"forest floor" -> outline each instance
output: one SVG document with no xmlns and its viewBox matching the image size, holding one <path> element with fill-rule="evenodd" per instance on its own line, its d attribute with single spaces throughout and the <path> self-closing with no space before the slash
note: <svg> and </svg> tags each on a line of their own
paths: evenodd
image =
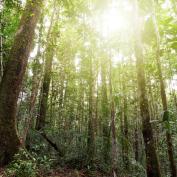
<svg viewBox="0 0 177 177">
<path fill-rule="evenodd" d="M 109 177 L 109 176 L 102 174 L 101 173 L 96 171 L 92 172 L 90 172 L 83 170 L 77 170 L 65 168 L 61 168 L 59 169 L 54 169 L 50 172 L 52 173 L 46 174 L 44 175 L 42 172 L 37 175 L 39 177 Z M 0 177 L 14 177 L 15 175 L 11 176 L 7 176 L 4 174 L 4 170 L 6 169 L 0 168 Z"/>
<path fill-rule="evenodd" d="M 76 170 L 70 169 L 64 168 L 66 169 L 60 169 L 54 170 L 50 175 L 49 173 L 49 177 L 109 177 L 105 175 L 100 173 L 101 172 L 95 172 L 97 171 L 92 172 L 88 172 L 83 170 Z"/>
</svg>

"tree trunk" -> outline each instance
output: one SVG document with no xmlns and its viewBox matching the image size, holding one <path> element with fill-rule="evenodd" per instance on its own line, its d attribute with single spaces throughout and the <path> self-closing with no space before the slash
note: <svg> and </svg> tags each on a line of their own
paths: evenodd
<svg viewBox="0 0 177 177">
<path fill-rule="evenodd" d="M 142 131 L 144 140 L 146 157 L 146 166 L 147 176 L 150 177 L 161 177 L 159 162 L 156 151 L 154 140 L 152 127 L 150 121 L 150 114 L 148 109 L 149 107 L 147 97 L 146 87 L 144 63 L 143 60 L 143 52 L 141 40 L 141 29 L 138 23 L 139 19 L 137 13 L 137 19 L 135 35 L 135 53 L 136 59 L 137 75 L 138 89 L 139 93 L 140 109 L 142 120 Z"/>
<path fill-rule="evenodd" d="M 135 127 L 136 125 L 135 129 L 135 133 L 134 131 L 135 135 L 134 133 L 135 139 L 135 144 L 134 142 L 135 150 L 135 159 L 138 163 L 139 159 L 139 140 L 138 131 L 138 127 L 136 124 Z"/>
<path fill-rule="evenodd" d="M 87 161 L 88 159 L 88 164 L 92 166 L 93 166 L 94 161 L 95 147 L 95 142 L 94 125 L 94 115 L 93 111 L 94 107 L 94 97 L 93 99 L 94 95 L 93 96 L 94 92 L 94 83 L 93 72 L 93 68 L 92 59 L 90 59 L 90 63 L 89 70 L 90 68 L 89 79 L 89 113 L 88 128 L 88 132 L 87 147 L 88 157 Z"/>
<path fill-rule="evenodd" d="M 34 31 L 40 14 L 41 5 L 44 0 L 28 0 L 27 4 L 18 29 L 12 48 L 10 52 L 9 60 L 0 85 L 0 167 L 8 163 L 12 160 L 14 154 L 18 151 L 20 143 L 17 133 L 16 126 L 16 122 L 17 102 L 19 94 L 22 85 L 22 81 L 25 72 L 28 59 L 32 45 L 33 38 L 35 33 Z"/>
<path fill-rule="evenodd" d="M 175 161 L 173 152 L 173 148 L 172 139 L 170 131 L 168 107 L 166 94 L 164 82 L 162 72 L 160 57 L 160 37 L 159 30 L 156 18 L 155 9 L 155 4 L 154 0 L 153 1 L 154 8 L 153 15 L 153 19 L 156 36 L 156 48 L 157 46 L 156 53 L 156 61 L 157 65 L 158 73 L 160 84 L 161 97 L 164 114 L 163 119 L 164 120 L 166 124 L 168 124 L 166 132 L 166 138 L 168 151 L 168 155 L 170 164 L 171 174 L 172 177 L 177 177 L 177 174 Z"/>
<path fill-rule="evenodd" d="M 113 95 L 112 80 L 112 62 L 110 59 L 109 63 L 110 62 L 109 80 L 110 94 L 110 101 L 111 105 L 110 103 L 111 117 L 111 124 L 112 140 L 112 159 L 111 157 L 112 163 L 112 175 L 115 177 L 117 176 L 117 162 L 116 164 L 117 160 L 117 149 L 116 134 L 115 119 L 115 104 Z"/>
<path fill-rule="evenodd" d="M 39 60 L 41 56 L 41 50 L 40 52 L 41 46 L 41 38 L 42 34 L 43 24 L 41 24 L 39 31 L 39 35 L 38 44 L 39 42 L 37 54 L 35 60 L 34 58 L 33 69 L 32 85 L 31 94 L 29 98 L 29 102 L 28 117 L 27 116 L 25 127 L 26 125 L 23 135 L 23 142 L 21 143 L 25 144 L 26 138 L 28 134 L 29 129 L 32 127 L 33 117 L 33 115 L 35 107 L 36 99 L 38 94 L 38 90 L 40 86 L 41 82 L 40 77 L 41 79 L 42 71 L 42 67 L 39 61 Z M 43 23 L 43 18 L 41 18 L 41 23 Z"/>
<path fill-rule="evenodd" d="M 0 84 L 3 76 L 4 69 L 3 64 L 3 35 L 0 35 Z M 2 11 L 0 14 L 0 28 L 2 31 L 3 34 L 2 25 Z"/>
<path fill-rule="evenodd" d="M 128 153 L 129 149 L 128 151 L 129 146 L 128 148 L 129 144 L 128 146 L 129 141 L 128 134 L 128 124 L 127 109 L 127 96 L 125 92 L 126 92 L 125 84 L 124 81 L 125 83 L 125 78 L 123 77 L 122 85 L 123 89 L 123 94 L 124 92 L 123 99 L 123 111 L 122 109 L 123 113 L 123 137 L 124 135 L 123 140 L 124 138 L 123 143 L 123 158 L 125 166 L 125 167 L 128 171 L 129 167 L 129 164 Z"/>
<path fill-rule="evenodd" d="M 102 63 L 106 61 L 102 61 L 101 66 L 101 74 L 102 88 L 101 93 L 102 97 L 101 104 L 102 114 L 103 136 L 103 155 L 105 163 L 109 163 L 110 159 L 109 152 L 110 154 L 110 144 L 111 146 L 110 139 L 110 135 L 109 118 L 110 116 L 108 99 L 107 92 L 106 74 L 106 67 L 105 63 Z"/>
<path fill-rule="evenodd" d="M 148 108 L 148 101 L 146 97 L 145 80 L 144 69 L 144 65 L 142 60 L 143 58 L 142 52 L 141 45 L 135 44 L 135 50 L 137 62 L 137 75 L 138 85 L 140 96 L 139 94 L 140 108 L 142 120 L 143 129 L 142 129 L 145 146 L 146 158 L 146 163 L 147 173 L 148 177 L 159 177 L 161 176 L 160 171 L 159 163 L 155 147 L 154 139 L 153 135 L 153 131 L 150 122 L 150 116 Z"/>
<path fill-rule="evenodd" d="M 40 130 L 40 129 L 44 128 L 46 121 L 46 116 L 48 105 L 48 100 L 49 90 L 51 78 L 52 64 L 54 53 L 54 47 L 56 40 L 53 33 L 52 35 L 54 16 L 56 12 L 56 0 L 54 3 L 54 7 L 51 19 L 50 27 L 49 28 L 47 38 L 48 43 L 46 48 L 45 61 L 44 75 L 43 82 L 41 90 L 41 97 L 39 109 L 39 113 L 37 119 L 36 126 L 36 130 Z"/>
<path fill-rule="evenodd" d="M 44 80 L 42 85 L 41 94 L 40 107 L 39 114 L 37 118 L 36 127 L 37 130 L 39 130 L 43 128 L 44 128 L 46 120 L 46 116 L 47 110 L 49 89 L 51 77 L 51 73 L 52 63 L 53 54 L 50 54 L 50 56 L 51 57 L 47 58 L 45 68 Z M 51 53 L 51 51 L 49 52 Z"/>
</svg>

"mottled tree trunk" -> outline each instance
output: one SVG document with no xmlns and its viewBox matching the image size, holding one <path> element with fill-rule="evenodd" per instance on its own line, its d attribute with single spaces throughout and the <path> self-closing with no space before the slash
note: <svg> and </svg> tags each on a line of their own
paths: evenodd
<svg viewBox="0 0 177 177">
<path fill-rule="evenodd" d="M 150 122 L 150 116 L 148 108 L 148 101 L 146 97 L 145 80 L 144 70 L 143 57 L 142 52 L 141 45 L 137 45 L 138 41 L 136 41 L 135 48 L 136 55 L 137 61 L 137 76 L 139 92 L 140 110 L 141 111 L 142 123 L 143 127 L 142 128 L 143 135 L 145 147 L 146 157 L 146 161 L 147 173 L 148 177 L 160 177 L 161 175 L 160 170 L 159 163 L 155 147 L 154 139 L 153 135 L 153 131 Z"/>
<path fill-rule="evenodd" d="M 142 130 L 144 141 L 146 157 L 146 166 L 147 176 L 150 177 L 161 177 L 161 175 L 158 157 L 157 156 L 156 149 L 154 141 L 152 126 L 151 127 L 150 118 L 149 107 L 147 97 L 146 86 L 145 73 L 143 58 L 143 52 L 141 40 L 141 29 L 138 22 L 139 21 L 138 14 L 138 9 L 136 9 L 137 11 L 137 19 L 135 35 L 135 52 L 136 60 L 137 74 L 138 90 L 139 94 L 140 110 L 141 115 L 142 119 Z"/>
<path fill-rule="evenodd" d="M 145 80 L 144 69 L 144 65 L 142 60 L 143 58 L 141 46 L 141 45 L 136 44 L 138 43 L 136 40 L 135 49 L 137 61 L 137 74 L 139 93 L 140 106 L 143 128 L 142 133 L 143 131 L 143 136 L 145 145 L 146 159 L 147 173 L 148 177 L 159 177 L 161 176 L 160 172 L 159 163 L 155 147 L 154 139 L 153 135 L 153 131 L 150 122 L 150 116 L 148 108 L 148 101 L 146 97 Z"/>
<path fill-rule="evenodd" d="M 34 31 L 40 14 L 41 5 L 43 0 L 28 0 L 25 10 L 20 23 L 19 28 L 16 34 L 14 42 L 12 48 L 10 52 L 9 60 L 7 64 L 6 69 L 4 73 L 0 87 L 0 167 L 8 163 L 12 160 L 13 155 L 18 151 L 20 143 L 17 133 L 16 126 L 16 122 L 17 102 L 19 94 L 22 85 L 22 81 L 25 72 L 28 59 L 32 45 L 34 35 Z"/>
</svg>

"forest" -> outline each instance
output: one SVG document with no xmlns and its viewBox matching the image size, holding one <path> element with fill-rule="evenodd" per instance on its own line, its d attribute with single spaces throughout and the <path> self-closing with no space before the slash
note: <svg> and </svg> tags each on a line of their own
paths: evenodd
<svg viewBox="0 0 177 177">
<path fill-rule="evenodd" d="M 0 0 L 0 177 L 177 177 L 177 46 L 177 0 Z"/>
</svg>

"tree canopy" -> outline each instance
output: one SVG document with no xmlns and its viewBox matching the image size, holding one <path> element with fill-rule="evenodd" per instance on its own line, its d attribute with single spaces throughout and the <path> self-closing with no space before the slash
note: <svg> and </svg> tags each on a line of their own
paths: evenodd
<svg viewBox="0 0 177 177">
<path fill-rule="evenodd" d="M 76 176 L 141 177 L 177 177 L 176 167 L 177 163 L 177 30 L 177 2 L 172 0 L 60 0 L 5 0 L 0 2 L 0 119 L 0 167 L 2 167 L 2 175 L 22 177 L 49 176 Z"/>
</svg>

